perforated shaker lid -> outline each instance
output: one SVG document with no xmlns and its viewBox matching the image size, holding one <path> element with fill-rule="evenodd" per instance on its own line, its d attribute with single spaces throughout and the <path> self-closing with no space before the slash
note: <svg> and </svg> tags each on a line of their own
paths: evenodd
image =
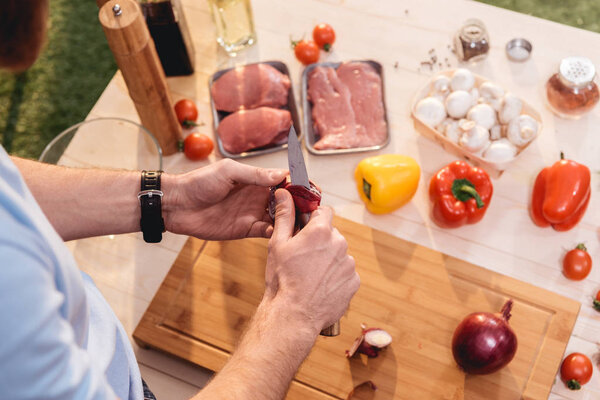
<svg viewBox="0 0 600 400">
<path fill-rule="evenodd" d="M 559 69 L 559 74 L 564 83 L 570 86 L 580 87 L 590 83 L 594 78 L 596 74 L 595 67 L 590 59 L 583 57 L 568 57 L 561 61 Z"/>
</svg>

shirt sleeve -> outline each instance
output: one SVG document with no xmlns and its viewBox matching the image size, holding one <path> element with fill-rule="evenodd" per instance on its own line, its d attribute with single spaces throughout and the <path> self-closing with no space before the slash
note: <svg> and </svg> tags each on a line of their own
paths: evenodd
<svg viewBox="0 0 600 400">
<path fill-rule="evenodd" d="M 23 228 L 22 235 L 13 233 L 14 240 L 0 234 L 0 398 L 15 400 L 35 399 L 62 400 L 72 399 L 83 400 L 92 399 L 96 400 L 115 399 L 116 397 L 103 372 L 95 367 L 88 353 L 76 343 L 71 325 L 62 315 L 60 311 L 65 301 L 63 293 L 57 290 L 53 274 L 54 269 L 50 258 L 46 258 L 42 245 L 36 242 L 36 237 Z"/>
</svg>

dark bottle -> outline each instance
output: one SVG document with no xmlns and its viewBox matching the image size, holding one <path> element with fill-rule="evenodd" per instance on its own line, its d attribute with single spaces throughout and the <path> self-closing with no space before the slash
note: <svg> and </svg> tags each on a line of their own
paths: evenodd
<svg viewBox="0 0 600 400">
<path fill-rule="evenodd" d="M 155 46 L 166 76 L 171 76 L 188 75 L 194 73 L 194 50 L 185 19 L 184 15 L 178 2 L 164 1 L 142 1 L 141 6 L 151 35 L 154 41 Z"/>
</svg>

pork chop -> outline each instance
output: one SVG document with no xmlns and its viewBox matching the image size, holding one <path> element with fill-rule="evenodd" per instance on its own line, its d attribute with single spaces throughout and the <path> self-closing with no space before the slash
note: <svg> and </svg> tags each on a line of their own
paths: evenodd
<svg viewBox="0 0 600 400">
<path fill-rule="evenodd" d="M 279 108 L 287 104 L 290 85 L 290 78 L 268 64 L 254 64 L 252 65 L 238 67 L 227 72 L 220 77 L 212 84 L 211 93 L 216 109 L 220 111 L 233 112 L 243 109 L 252 109 L 264 106 Z"/>
<path fill-rule="evenodd" d="M 352 108 L 349 89 L 341 82 L 333 68 L 318 66 L 311 71 L 308 82 L 308 97 L 312 104 L 312 111 L 313 129 L 320 138 L 314 145 L 314 149 L 335 149 L 356 147 L 357 142 L 356 137 L 355 115 Z"/>
<path fill-rule="evenodd" d="M 275 144 L 279 144 L 287 142 L 287 137 L 292 123 L 290 111 L 266 107 L 261 107 L 250 110 L 241 110 L 231 114 L 220 121 L 217 130 L 219 136 L 226 151 L 233 154 L 238 154 L 253 149 Z"/>
<path fill-rule="evenodd" d="M 387 125 L 384 116 L 384 110 L 382 86 L 382 81 L 380 76 L 377 72 L 370 64 L 363 62 L 348 62 L 340 65 L 336 71 L 340 81 L 346 85 L 350 92 L 351 104 L 355 115 L 357 142 L 357 147 L 367 147 L 381 144 L 385 141 L 387 134 Z"/>
</svg>

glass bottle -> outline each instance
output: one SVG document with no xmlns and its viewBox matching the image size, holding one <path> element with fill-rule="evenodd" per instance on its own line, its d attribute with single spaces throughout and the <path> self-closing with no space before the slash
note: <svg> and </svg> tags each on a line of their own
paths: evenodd
<svg viewBox="0 0 600 400">
<path fill-rule="evenodd" d="M 582 57 L 568 57 L 561 61 L 558 72 L 550 77 L 546 85 L 546 92 L 549 105 L 552 111 L 559 116 L 565 118 L 577 119 L 592 109 L 598 102 L 600 98 L 599 89 L 594 80 L 596 74 L 594 65 L 588 58 Z"/>
<path fill-rule="evenodd" d="M 466 21 L 456 34 L 454 40 L 454 46 L 456 54 L 459 60 L 465 62 L 476 62 L 482 60 L 487 56 L 490 47 L 489 42 L 489 36 L 484 24 L 481 20 L 472 18 Z"/>
<path fill-rule="evenodd" d="M 217 31 L 217 41 L 225 50 L 232 55 L 241 50 L 252 45 L 256 42 L 256 36 L 252 12 L 250 4 L 250 0 L 208 0 L 212 15 Z"/>
<path fill-rule="evenodd" d="M 184 15 L 178 0 L 140 0 L 143 13 L 166 76 L 171 76 L 188 75 L 194 73 L 194 50 Z"/>
</svg>

